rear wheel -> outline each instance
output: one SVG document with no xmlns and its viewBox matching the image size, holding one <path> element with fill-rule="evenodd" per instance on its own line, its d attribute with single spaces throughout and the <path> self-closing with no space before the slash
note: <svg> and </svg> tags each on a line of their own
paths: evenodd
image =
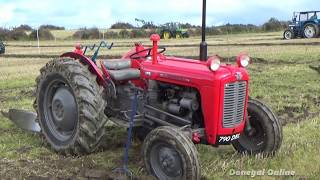
<svg viewBox="0 0 320 180">
<path fill-rule="evenodd" d="M 0 54 L 4 54 L 5 52 L 5 46 L 3 42 L 1 40 L 0 43 Z"/>
<path fill-rule="evenodd" d="M 163 33 L 163 37 L 162 35 L 163 39 L 167 40 L 171 38 L 171 35 L 169 31 L 164 31 Z"/>
<path fill-rule="evenodd" d="M 319 27 L 317 25 L 310 23 L 309 23 L 305 25 L 304 28 L 304 37 L 309 38 L 316 38 L 319 34 Z"/>
<path fill-rule="evenodd" d="M 288 29 L 286 30 L 285 30 L 283 34 L 283 38 L 287 40 L 292 39 L 296 38 L 295 37 L 294 32 L 292 30 Z"/>
<path fill-rule="evenodd" d="M 96 76 L 91 73 L 86 66 L 82 64 L 79 61 L 69 58 L 58 59 L 48 62 L 46 66 L 41 69 L 41 74 L 37 79 L 37 87 L 36 100 L 34 106 L 38 114 L 38 120 L 41 127 L 42 134 L 45 139 L 55 151 L 64 154 L 80 155 L 90 153 L 98 148 L 102 137 L 104 134 L 104 125 L 107 120 L 104 114 L 105 101 L 102 95 L 103 88 L 98 85 L 96 81 Z"/>
<path fill-rule="evenodd" d="M 185 38 L 189 38 L 189 34 L 190 33 L 186 32 L 182 34 L 182 37 Z"/>
<path fill-rule="evenodd" d="M 143 156 L 146 168 L 149 173 L 153 175 L 158 179 L 174 180 L 178 180 L 182 179 L 187 180 L 200 180 L 200 166 L 197 151 L 194 144 L 192 142 L 183 132 L 175 128 L 170 127 L 166 126 L 162 126 L 151 131 L 145 139 L 143 145 Z"/>
<path fill-rule="evenodd" d="M 282 127 L 279 121 L 272 111 L 265 105 L 261 102 L 256 100 L 249 100 L 247 109 L 248 113 L 248 120 L 250 124 L 251 128 L 246 128 L 242 134 L 241 134 L 239 139 L 233 142 L 232 144 L 237 151 L 241 153 L 250 154 L 254 154 L 261 153 L 267 155 L 275 153 L 279 149 L 282 142 Z"/>
</svg>

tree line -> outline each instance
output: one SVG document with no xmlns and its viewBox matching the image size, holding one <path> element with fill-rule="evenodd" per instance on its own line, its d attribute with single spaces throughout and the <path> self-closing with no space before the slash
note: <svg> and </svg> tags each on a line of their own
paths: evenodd
<svg viewBox="0 0 320 180">
<path fill-rule="evenodd" d="M 101 33 L 98 28 L 81 28 L 77 31 L 69 38 L 76 39 L 88 39 L 111 38 L 113 39 L 118 38 L 143 38 L 148 37 L 152 34 L 157 32 L 158 26 L 151 23 L 147 23 L 140 27 L 137 27 L 129 23 L 122 22 L 118 22 L 110 26 L 110 30 L 104 33 Z M 284 29 L 289 25 L 289 21 L 280 21 L 275 18 L 270 18 L 267 22 L 259 26 L 251 24 L 227 24 L 219 26 L 212 26 L 206 28 L 206 33 L 209 35 L 237 34 L 238 33 L 250 33 L 265 32 L 280 31 Z M 5 28 L 0 28 L 0 40 L 37 40 L 37 31 L 28 25 L 21 25 L 10 30 Z M 39 27 L 38 32 L 40 39 L 45 40 L 52 40 L 55 38 L 51 32 L 53 30 L 65 30 L 65 28 L 63 27 L 51 25 L 43 25 Z M 201 35 L 201 27 L 199 26 L 192 25 L 188 23 L 181 23 L 179 28 L 188 29 L 189 36 L 197 36 Z M 114 31 L 111 29 L 122 29 L 119 31 Z"/>
</svg>

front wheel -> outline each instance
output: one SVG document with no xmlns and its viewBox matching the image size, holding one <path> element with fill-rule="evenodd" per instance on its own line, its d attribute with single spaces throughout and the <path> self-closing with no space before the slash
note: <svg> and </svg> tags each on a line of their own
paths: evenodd
<svg viewBox="0 0 320 180">
<path fill-rule="evenodd" d="M 266 105 L 259 101 L 250 99 L 248 103 L 247 112 L 248 114 L 247 119 L 249 123 L 249 127 L 245 128 L 244 132 L 240 136 L 240 138 L 232 143 L 233 146 L 238 152 L 248 154 L 256 154 L 261 153 L 266 155 L 273 154 L 280 148 L 282 141 L 282 127 L 278 119 L 272 111 Z"/>
<path fill-rule="evenodd" d="M 293 31 L 289 29 L 288 29 L 286 30 L 285 30 L 283 34 L 283 38 L 287 40 L 294 39 L 295 36 Z"/>
<path fill-rule="evenodd" d="M 174 38 L 179 39 L 183 38 L 182 37 L 182 34 L 180 33 L 176 33 L 176 37 Z"/>
<path fill-rule="evenodd" d="M 200 167 L 197 150 L 196 149 L 190 138 L 189 138 L 181 131 L 179 129 L 167 126 L 162 126 L 151 131 L 147 136 L 144 141 L 143 146 L 143 155 L 144 161 L 147 171 L 158 179 L 173 180 L 200 180 Z"/>
</svg>

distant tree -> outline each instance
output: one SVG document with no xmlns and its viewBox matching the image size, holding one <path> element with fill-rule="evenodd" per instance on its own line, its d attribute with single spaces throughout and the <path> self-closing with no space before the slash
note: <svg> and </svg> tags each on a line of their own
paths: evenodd
<svg viewBox="0 0 320 180">
<path fill-rule="evenodd" d="M 10 31 L 9 30 L 4 28 L 0 28 L 0 40 L 10 40 L 8 38 L 8 34 Z"/>
<path fill-rule="evenodd" d="M 109 28 L 114 29 L 133 29 L 134 27 L 132 24 L 128 23 L 120 22 L 118 22 L 116 23 L 110 26 L 112 27 Z"/>
<path fill-rule="evenodd" d="M 43 29 L 56 30 L 65 30 L 65 27 L 63 27 L 52 25 L 41 25 L 39 29 Z"/>
<path fill-rule="evenodd" d="M 122 38 L 131 38 L 131 32 L 127 31 L 129 30 L 124 29 L 119 32 L 119 37 Z"/>
<path fill-rule="evenodd" d="M 39 37 L 42 40 L 54 40 L 54 36 L 53 35 L 50 31 L 51 30 L 47 29 L 39 28 L 39 33 L 38 31 Z M 37 38 L 37 30 L 33 30 L 29 36 L 30 39 L 32 40 L 36 40 Z"/>
<path fill-rule="evenodd" d="M 73 38 L 80 39 L 99 39 L 100 37 L 100 33 L 98 28 L 81 28 L 81 29 L 77 31 L 73 34 Z"/>
<path fill-rule="evenodd" d="M 21 25 L 12 29 L 16 30 L 28 31 L 32 31 L 33 30 L 31 26 L 24 24 Z"/>
<path fill-rule="evenodd" d="M 152 23 L 147 23 L 141 26 L 142 29 L 155 29 L 158 27 L 155 25 L 151 22 Z"/>
<path fill-rule="evenodd" d="M 141 29 L 135 29 L 131 31 L 131 38 L 140 38 L 149 37 L 149 34 L 145 31 L 147 30 Z"/>
<path fill-rule="evenodd" d="M 18 29 L 14 29 L 8 33 L 6 38 L 9 40 L 28 40 L 29 38 L 25 31 L 25 30 Z"/>
<path fill-rule="evenodd" d="M 180 24 L 181 28 L 186 29 L 188 29 L 200 27 L 200 26 L 193 25 L 188 23 L 182 23 Z"/>
<path fill-rule="evenodd" d="M 277 31 L 282 30 L 283 27 L 282 26 L 281 22 L 275 18 L 270 18 L 268 22 L 267 22 L 262 25 L 262 29 L 265 31 Z"/>
<path fill-rule="evenodd" d="M 104 37 L 108 39 L 114 39 L 119 37 L 117 32 L 111 31 L 106 31 L 108 32 L 104 33 Z"/>
</svg>

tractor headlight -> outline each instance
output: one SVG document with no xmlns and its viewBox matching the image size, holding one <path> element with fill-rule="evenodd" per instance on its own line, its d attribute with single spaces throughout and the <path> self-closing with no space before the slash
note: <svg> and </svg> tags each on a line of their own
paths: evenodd
<svg viewBox="0 0 320 180">
<path fill-rule="evenodd" d="M 237 63 L 239 67 L 243 67 L 244 68 L 248 66 L 250 62 L 250 57 L 249 56 L 245 54 L 242 54 L 238 56 L 237 59 Z"/>
<path fill-rule="evenodd" d="M 209 66 L 212 71 L 217 71 L 220 67 L 220 59 L 218 57 L 214 56 L 215 57 L 209 58 L 209 62 L 208 60 L 209 63 Z"/>
</svg>

